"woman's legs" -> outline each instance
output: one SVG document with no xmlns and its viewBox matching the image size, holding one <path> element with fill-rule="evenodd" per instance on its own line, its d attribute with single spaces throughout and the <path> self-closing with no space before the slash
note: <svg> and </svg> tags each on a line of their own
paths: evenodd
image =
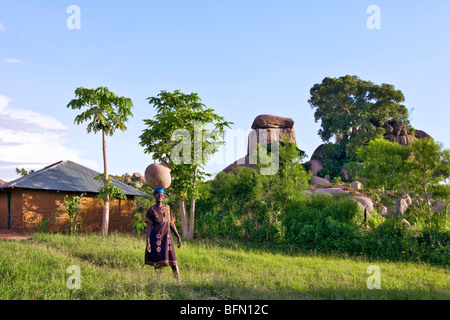
<svg viewBox="0 0 450 320">
<path fill-rule="evenodd" d="M 157 275 L 160 275 L 161 273 L 161 266 L 155 266 L 154 269 L 155 267 L 155 271 Z"/>
<path fill-rule="evenodd" d="M 177 265 L 173 266 L 172 265 L 172 270 L 175 277 L 179 282 L 180 280 L 180 276 L 179 269 Z M 162 273 L 161 272 L 162 267 L 160 266 L 155 266 L 155 271 L 158 276 Z"/>
<path fill-rule="evenodd" d="M 175 277 L 179 282 L 180 280 L 180 275 L 179 270 L 177 265 L 173 266 L 172 265 L 172 270 Z"/>
</svg>

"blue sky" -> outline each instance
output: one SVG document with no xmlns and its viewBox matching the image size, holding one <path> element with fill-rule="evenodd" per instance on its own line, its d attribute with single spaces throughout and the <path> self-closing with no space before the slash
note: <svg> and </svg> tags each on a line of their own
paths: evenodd
<svg viewBox="0 0 450 320">
<path fill-rule="evenodd" d="M 1 0 L 0 5 L 0 179 L 9 180 L 17 178 L 14 168 L 39 169 L 58 160 L 71 160 L 102 171 L 101 135 L 87 134 L 84 125 L 77 126 L 72 122 L 77 112 L 66 108 L 76 88 L 105 86 L 118 95 L 130 97 L 134 104 L 134 117 L 127 123 L 128 131 L 116 133 L 108 142 L 109 171 L 113 174 L 143 172 L 152 161 L 139 145 L 139 136 L 145 127 L 142 120 L 152 118 L 155 112 L 145 99 L 156 95 L 162 90 L 172 91 L 178 89 L 185 93 L 196 92 L 205 104 L 233 123 L 233 132 L 248 130 L 257 114 L 273 114 L 294 119 L 298 147 L 310 155 L 321 142 L 317 134 L 320 125 L 314 122 L 313 111 L 307 102 L 310 88 L 325 77 L 338 77 L 350 74 L 378 84 L 390 83 L 405 94 L 405 106 L 411 110 L 411 122 L 414 127 L 425 131 L 449 148 L 448 123 L 450 103 L 445 94 L 450 90 L 450 18 L 450 4 L 449 0 L 411 1 L 344 0 L 338 1 L 253 1 L 249 0 L 157 1 L 41 1 Z M 245 150 L 236 150 L 206 166 L 213 175 L 242 156 Z M 380 7 L 381 29 L 369 29 L 365 23 L 371 15 L 366 10 L 371 4 Z M 66 12 L 70 4 L 80 7 L 80 29 L 68 29 L 66 22 L 71 15 Z"/>
</svg>

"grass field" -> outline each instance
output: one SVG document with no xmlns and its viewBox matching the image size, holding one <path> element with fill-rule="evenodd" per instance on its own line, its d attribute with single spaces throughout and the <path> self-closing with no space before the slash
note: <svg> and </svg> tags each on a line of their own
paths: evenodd
<svg viewBox="0 0 450 320">
<path fill-rule="evenodd" d="M 98 235 L 71 236 L 59 234 L 34 234 L 29 241 L 0 241 L 0 299 L 155 299 L 159 300 L 182 299 L 260 299 L 264 300 L 297 299 L 450 299 L 450 273 L 448 268 L 416 263 L 369 261 L 365 259 L 283 252 L 279 249 L 225 241 L 208 241 L 196 240 L 183 242 L 183 247 L 176 250 L 181 274 L 181 283 L 176 281 L 170 268 L 164 268 L 161 276 L 157 277 L 152 267 L 144 265 L 143 258 L 145 239 L 116 234 L 105 237 Z M 81 289 L 69 290 L 65 284 L 71 274 L 66 272 L 71 264 L 80 267 Z M 367 289 L 367 279 L 372 275 L 366 272 L 371 264 L 380 267 L 381 289 Z"/>
</svg>

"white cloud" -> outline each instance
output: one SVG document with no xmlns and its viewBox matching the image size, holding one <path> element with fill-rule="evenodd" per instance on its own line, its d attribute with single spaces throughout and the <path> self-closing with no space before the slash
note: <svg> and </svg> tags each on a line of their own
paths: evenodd
<svg viewBox="0 0 450 320">
<path fill-rule="evenodd" d="M 0 32 L 6 31 L 6 29 L 3 24 L 0 23 Z"/>
<path fill-rule="evenodd" d="M 4 61 L 6 63 L 22 63 L 22 61 L 15 58 L 5 58 Z"/>
<path fill-rule="evenodd" d="M 11 100 L 7 97 L 2 95 L 0 95 L 0 112 L 6 107 L 7 107 L 10 101 Z"/>
<path fill-rule="evenodd" d="M 19 177 L 15 174 L 15 168 L 35 169 L 36 170 L 60 160 L 71 160 L 94 169 L 98 166 L 95 161 L 86 160 L 82 159 L 82 151 L 70 148 L 64 145 L 64 136 L 69 135 L 69 129 L 56 119 L 50 116 L 33 111 L 13 108 L 8 105 L 12 100 L 3 95 L 0 95 L 0 179 L 8 181 Z"/>
</svg>

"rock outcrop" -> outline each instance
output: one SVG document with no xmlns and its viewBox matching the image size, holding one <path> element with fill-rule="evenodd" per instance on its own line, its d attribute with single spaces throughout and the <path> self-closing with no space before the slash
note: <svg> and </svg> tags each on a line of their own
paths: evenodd
<svg viewBox="0 0 450 320">
<path fill-rule="evenodd" d="M 408 133 L 407 130 L 405 123 L 401 121 L 397 120 L 398 121 L 391 121 L 387 122 L 382 126 L 385 130 L 384 138 L 389 141 L 393 142 L 397 142 L 403 146 L 409 145 L 408 144 L 417 138 L 415 136 Z"/>
<path fill-rule="evenodd" d="M 416 139 L 420 139 L 427 138 L 433 139 L 430 135 L 423 131 L 415 129 L 414 131 L 414 135 L 408 133 L 406 125 L 401 121 L 388 121 L 382 126 L 385 130 L 384 137 L 387 141 L 396 142 L 403 146 L 407 145 Z M 305 168 L 312 172 L 313 176 L 317 176 L 318 173 L 323 167 L 324 156 L 322 150 L 325 144 L 321 144 L 316 148 L 311 157 L 309 161 L 305 163 Z M 346 181 L 351 179 L 350 175 L 346 168 L 342 167 L 340 173 L 341 177 Z"/>
<path fill-rule="evenodd" d="M 290 118 L 279 117 L 279 116 L 263 114 L 258 116 L 255 118 L 251 127 L 252 129 L 248 137 L 247 155 L 229 165 L 224 169 L 222 171 L 227 173 L 232 172 L 239 166 L 256 169 L 256 164 L 251 162 L 250 155 L 259 144 L 262 146 L 269 144 L 273 141 L 284 141 L 285 137 L 287 137 L 287 142 L 292 143 L 296 142 L 294 127 L 294 121 Z"/>
<path fill-rule="evenodd" d="M 306 190 L 305 193 L 310 194 L 348 194 L 350 199 L 357 201 L 362 211 L 366 210 L 367 213 L 371 213 L 374 209 L 374 205 L 373 201 L 369 198 L 365 196 L 361 195 L 356 195 L 352 194 L 352 191 L 337 187 L 327 187 L 329 188 L 323 187 L 325 188 L 321 188 Z"/>
<path fill-rule="evenodd" d="M 253 131 L 249 134 L 248 141 L 248 153 L 249 155 L 258 144 L 262 145 L 266 145 L 273 141 L 285 141 L 287 136 L 287 142 L 292 143 L 296 143 L 296 138 L 294 128 L 294 122 L 291 118 L 287 118 L 271 115 L 263 114 L 265 115 L 260 115 L 255 118 L 251 127 Z"/>
</svg>

